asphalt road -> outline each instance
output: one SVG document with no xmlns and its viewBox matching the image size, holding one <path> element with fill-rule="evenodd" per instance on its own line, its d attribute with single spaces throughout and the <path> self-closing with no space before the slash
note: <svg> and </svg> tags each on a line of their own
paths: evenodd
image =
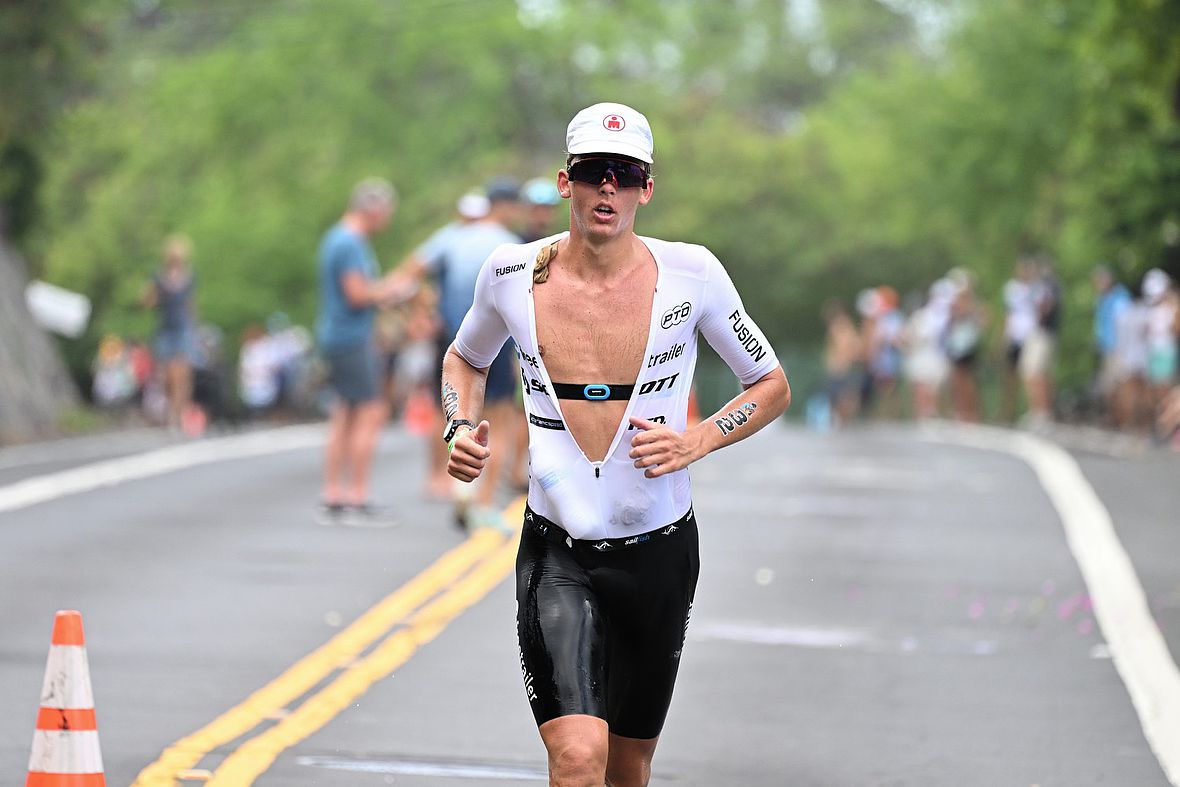
<svg viewBox="0 0 1180 787">
<path fill-rule="evenodd" d="M 422 445 L 391 430 L 378 457 L 377 497 L 397 505 L 399 525 L 385 528 L 322 528 L 312 521 L 319 465 L 317 427 L 298 427 L 266 446 L 205 441 L 163 451 L 206 451 L 196 465 L 157 473 L 149 469 L 162 442 L 152 435 L 0 452 L 0 784 L 23 783 L 54 610 L 75 607 L 83 613 L 108 785 L 161 783 L 294 786 L 544 784 L 544 755 L 521 688 L 508 569 L 513 545 L 487 532 L 471 542 L 449 524 L 447 507 L 422 500 Z M 702 572 L 676 695 L 655 763 L 653 784 L 836 787 L 960 786 L 1165 787 L 1168 783 L 1115 663 L 1057 509 L 1026 462 L 1005 451 L 983 450 L 903 426 L 821 435 L 784 427 L 767 431 L 693 467 L 694 493 L 702 539 Z M 1174 662 L 1180 649 L 1180 456 L 1151 452 L 1131 459 L 1075 452 L 1076 461 L 1109 512 Z M 33 504 L 2 510 L 16 487 L 72 470 L 76 492 L 58 497 L 47 481 Z M 85 486 L 89 466 L 139 460 L 138 476 Z"/>
</svg>

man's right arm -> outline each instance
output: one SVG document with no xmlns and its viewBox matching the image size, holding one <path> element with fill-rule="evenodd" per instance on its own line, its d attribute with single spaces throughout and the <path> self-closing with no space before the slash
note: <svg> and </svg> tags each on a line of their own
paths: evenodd
<svg viewBox="0 0 1180 787">
<path fill-rule="evenodd" d="M 474 367 L 451 344 L 444 356 L 442 380 L 442 405 L 444 412 L 445 422 L 448 426 L 456 420 L 465 420 L 478 426 L 473 428 L 462 425 L 457 429 L 449 444 L 448 473 L 454 477 L 467 482 L 472 481 L 480 475 L 491 452 L 487 449 L 489 424 L 479 420 L 484 400 L 487 370 Z"/>
</svg>

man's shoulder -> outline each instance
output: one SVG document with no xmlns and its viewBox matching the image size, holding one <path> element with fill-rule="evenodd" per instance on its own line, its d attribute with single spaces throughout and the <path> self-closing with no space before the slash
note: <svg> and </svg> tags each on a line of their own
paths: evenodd
<svg viewBox="0 0 1180 787">
<path fill-rule="evenodd" d="M 707 247 L 697 244 L 664 240 L 650 237 L 641 237 L 643 241 L 658 258 L 666 273 L 682 276 L 704 281 L 709 278 L 711 268 L 720 264 L 717 258 Z"/>
<path fill-rule="evenodd" d="M 342 223 L 337 223 L 328 229 L 322 237 L 320 247 L 321 253 L 334 253 L 341 250 L 364 249 L 366 242 L 361 235 Z"/>
</svg>

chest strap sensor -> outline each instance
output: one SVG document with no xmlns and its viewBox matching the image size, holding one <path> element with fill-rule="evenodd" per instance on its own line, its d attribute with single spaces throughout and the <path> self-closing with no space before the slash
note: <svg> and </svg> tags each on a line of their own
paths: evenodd
<svg viewBox="0 0 1180 787">
<path fill-rule="evenodd" d="M 631 384 L 579 384 L 553 383 L 553 389 L 557 399 L 574 400 L 601 401 L 610 401 L 619 400 L 626 401 L 630 399 L 635 386 Z"/>
</svg>

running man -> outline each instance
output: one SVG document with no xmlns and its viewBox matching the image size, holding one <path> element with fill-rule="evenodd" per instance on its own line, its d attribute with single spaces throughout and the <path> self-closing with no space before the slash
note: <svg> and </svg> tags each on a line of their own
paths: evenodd
<svg viewBox="0 0 1180 787">
<path fill-rule="evenodd" d="M 637 209 L 652 200 L 652 136 L 645 116 L 622 104 L 597 104 L 579 112 L 567 127 L 567 166 L 556 174 L 558 191 L 570 204 L 570 231 L 525 245 L 504 245 L 494 252 L 480 271 L 474 302 L 444 360 L 443 401 L 448 413 L 449 473 L 465 482 L 478 478 L 488 462 L 489 421 L 481 419 L 485 373 L 509 336 L 518 344 L 530 430 L 530 486 L 517 568 L 517 624 L 525 691 L 548 753 L 551 785 L 647 785 L 651 761 L 669 706 L 698 575 L 698 541 L 686 466 L 715 450 L 749 436 L 777 418 L 789 404 L 791 389 L 772 349 L 746 313 L 736 289 L 719 261 L 704 247 L 637 236 L 633 230 Z M 742 381 L 745 390 L 711 417 L 686 430 L 688 397 L 700 332 Z"/>
</svg>

